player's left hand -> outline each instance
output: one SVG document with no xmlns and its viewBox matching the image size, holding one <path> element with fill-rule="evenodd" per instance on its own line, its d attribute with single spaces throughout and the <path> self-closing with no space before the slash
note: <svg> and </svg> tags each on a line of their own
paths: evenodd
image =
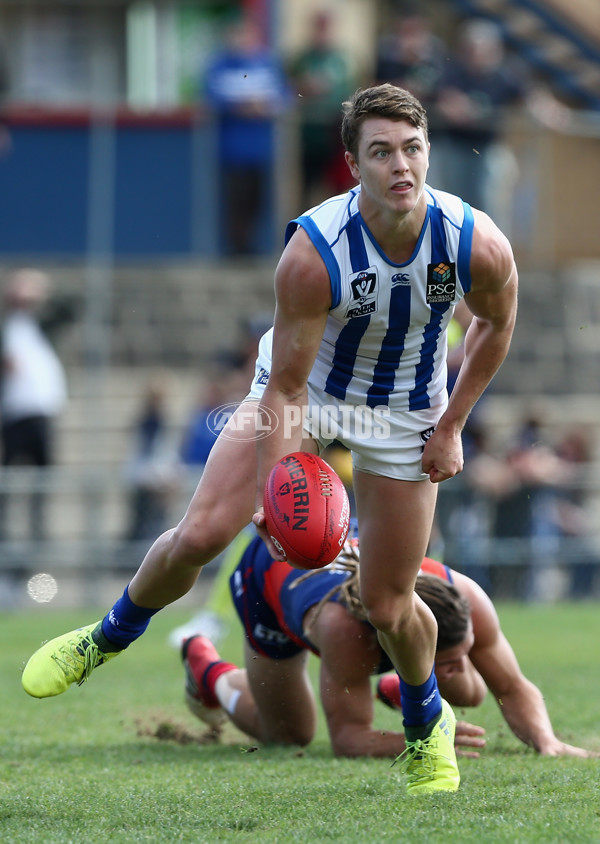
<svg viewBox="0 0 600 844">
<path fill-rule="evenodd" d="M 438 483 L 455 476 L 463 470 L 463 452 L 460 432 L 448 434 L 437 428 L 426 442 L 423 450 L 422 465 L 424 473 L 428 474 L 432 483 Z"/>
</svg>

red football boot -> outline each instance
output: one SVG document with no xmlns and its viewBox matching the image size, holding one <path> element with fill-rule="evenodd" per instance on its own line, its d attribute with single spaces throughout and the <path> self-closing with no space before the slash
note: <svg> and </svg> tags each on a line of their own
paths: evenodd
<svg viewBox="0 0 600 844">
<path fill-rule="evenodd" d="M 402 708 L 401 703 L 399 678 L 397 674 L 388 673 L 380 677 L 377 683 L 376 692 L 376 698 L 389 707 L 400 712 Z"/>
<path fill-rule="evenodd" d="M 184 640 L 181 650 L 182 659 L 186 674 L 185 691 L 186 702 L 191 712 L 210 726 L 215 727 L 227 720 L 227 716 L 214 692 L 214 685 L 218 676 L 227 671 L 235 669 L 234 665 L 224 662 L 209 639 L 201 635 L 196 635 Z"/>
</svg>

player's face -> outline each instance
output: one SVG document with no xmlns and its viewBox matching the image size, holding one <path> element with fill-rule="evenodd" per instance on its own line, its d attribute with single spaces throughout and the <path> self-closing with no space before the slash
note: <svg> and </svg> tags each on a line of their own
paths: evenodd
<svg viewBox="0 0 600 844">
<path fill-rule="evenodd" d="M 470 624 L 464 640 L 458 645 L 454 647 L 445 649 L 437 652 L 435 660 L 435 673 L 438 681 L 446 681 L 456 674 L 464 673 L 467 665 L 468 655 L 474 643 L 474 637 L 472 625 Z"/>
<path fill-rule="evenodd" d="M 385 118 L 372 117 L 365 120 L 361 127 L 357 158 L 347 151 L 346 160 L 354 178 L 361 182 L 363 201 L 388 211 L 405 214 L 413 210 L 422 196 L 429 162 L 429 145 L 423 130 L 406 121 L 396 121 Z"/>
</svg>

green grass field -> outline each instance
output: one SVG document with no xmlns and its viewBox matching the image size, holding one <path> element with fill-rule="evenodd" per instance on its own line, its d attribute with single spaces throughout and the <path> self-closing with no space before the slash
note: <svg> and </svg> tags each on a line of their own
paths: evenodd
<svg viewBox="0 0 600 844">
<path fill-rule="evenodd" d="M 39 701 L 29 698 L 20 687 L 20 674 L 27 657 L 42 641 L 99 617 L 98 611 L 58 611 L 39 606 L 29 613 L 3 613 L 0 619 L 2 701 L 0 779 L 0 841 L 5 842 L 252 842 L 256 844 L 303 842 L 443 842 L 447 844 L 511 842 L 600 842 L 600 759 L 541 758 L 520 744 L 507 729 L 492 699 L 478 709 L 458 714 L 487 728 L 488 746 L 480 760 L 461 759 L 462 784 L 458 794 L 408 799 L 396 770 L 385 760 L 339 760 L 332 757 L 322 717 L 315 742 L 307 749 L 256 748 L 247 737 L 228 727 L 219 743 L 209 742 L 200 722 L 187 713 L 182 700 L 183 675 L 178 654 L 167 645 L 167 632 L 189 618 L 190 612 L 170 607 L 154 619 L 146 635 L 125 654 L 97 670 L 88 683 L 57 698 Z M 499 607 L 501 621 L 527 675 L 543 690 L 556 731 L 564 740 L 600 751 L 600 613 L 597 604 Z M 233 632 L 220 650 L 225 657 L 239 662 L 241 646 L 237 623 L 233 622 Z M 382 728 L 399 728 L 397 715 L 378 704 L 377 723 Z"/>
</svg>

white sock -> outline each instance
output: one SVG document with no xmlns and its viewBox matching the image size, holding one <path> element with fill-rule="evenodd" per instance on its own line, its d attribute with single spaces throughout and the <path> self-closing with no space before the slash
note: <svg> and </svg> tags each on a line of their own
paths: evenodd
<svg viewBox="0 0 600 844">
<path fill-rule="evenodd" d="M 241 695 L 241 691 L 232 687 L 230 683 L 230 677 L 233 672 L 225 672 L 218 677 L 215 684 L 215 694 L 221 705 L 229 715 L 233 715 L 238 701 Z"/>
</svg>

